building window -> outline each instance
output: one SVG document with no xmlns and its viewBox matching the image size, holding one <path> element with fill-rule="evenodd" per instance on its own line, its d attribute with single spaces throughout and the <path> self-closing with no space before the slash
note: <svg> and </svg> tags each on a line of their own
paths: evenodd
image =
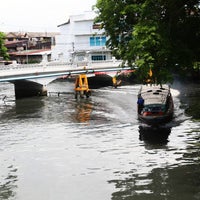
<svg viewBox="0 0 200 200">
<path fill-rule="evenodd" d="M 96 37 L 90 37 L 90 46 L 105 46 L 106 44 L 106 37 L 102 36 L 104 37 L 98 37 L 100 36 Z"/>
<path fill-rule="evenodd" d="M 77 59 L 80 63 L 80 61 L 84 61 L 85 57 L 86 56 L 82 54 L 77 56 Z"/>
<path fill-rule="evenodd" d="M 99 29 L 97 30 L 101 29 L 101 26 L 103 26 L 99 23 L 95 23 L 97 24 L 93 24 L 93 29 Z"/>
<path fill-rule="evenodd" d="M 106 55 L 92 55 L 91 57 L 92 61 L 95 61 L 106 60 Z"/>
</svg>

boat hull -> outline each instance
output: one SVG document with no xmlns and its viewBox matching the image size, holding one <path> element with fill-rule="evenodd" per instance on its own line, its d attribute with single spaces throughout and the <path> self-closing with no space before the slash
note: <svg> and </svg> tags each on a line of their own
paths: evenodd
<svg viewBox="0 0 200 200">
<path fill-rule="evenodd" d="M 173 113 L 169 113 L 171 114 L 167 114 L 160 116 L 145 116 L 138 114 L 138 119 L 142 122 L 146 124 L 151 125 L 157 126 L 165 124 L 170 122 L 173 118 Z"/>
<path fill-rule="evenodd" d="M 149 125 L 157 126 L 162 125 L 168 123 L 173 119 L 174 107 L 172 95 L 171 95 L 169 87 L 165 86 L 166 87 L 161 87 L 157 86 L 153 87 L 152 86 L 150 87 L 145 87 L 143 90 L 141 89 L 138 95 L 138 119 L 142 122 Z"/>
</svg>

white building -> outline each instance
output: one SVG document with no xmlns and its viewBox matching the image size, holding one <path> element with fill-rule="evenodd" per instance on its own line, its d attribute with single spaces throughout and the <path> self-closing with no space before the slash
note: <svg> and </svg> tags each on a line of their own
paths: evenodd
<svg viewBox="0 0 200 200">
<path fill-rule="evenodd" d="M 88 63 L 103 61 L 107 62 L 112 60 L 111 51 L 106 48 L 106 41 L 107 39 L 105 35 L 103 34 L 104 30 L 100 29 L 100 24 L 94 24 L 95 14 L 93 11 L 87 11 L 82 14 L 78 15 L 72 15 L 67 22 L 58 26 L 60 29 L 60 35 L 56 35 L 56 44 L 53 50 L 52 55 L 52 60 L 56 60 L 74 63 L 78 65 L 88 65 Z"/>
</svg>

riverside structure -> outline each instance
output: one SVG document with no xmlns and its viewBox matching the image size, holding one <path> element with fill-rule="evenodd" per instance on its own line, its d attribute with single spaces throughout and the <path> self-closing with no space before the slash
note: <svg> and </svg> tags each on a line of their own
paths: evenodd
<svg viewBox="0 0 200 200">
<path fill-rule="evenodd" d="M 110 61 L 102 62 L 91 62 L 86 65 L 88 66 L 79 66 L 75 64 L 70 63 L 58 62 L 47 62 L 39 64 L 19 64 L 4 65 L 0 67 L 0 82 L 10 82 L 14 84 L 15 88 L 15 97 L 18 98 L 36 96 L 42 96 L 47 95 L 47 91 L 46 86 L 55 79 L 70 75 L 89 74 L 92 76 L 95 76 L 95 73 L 104 72 L 112 77 L 115 74 L 108 72 L 119 71 L 123 71 L 130 70 L 130 67 L 121 67 L 119 61 L 114 61 Z"/>
</svg>

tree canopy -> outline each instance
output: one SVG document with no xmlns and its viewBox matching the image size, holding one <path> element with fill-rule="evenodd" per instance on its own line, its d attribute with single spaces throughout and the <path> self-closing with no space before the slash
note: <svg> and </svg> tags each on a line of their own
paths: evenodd
<svg viewBox="0 0 200 200">
<path fill-rule="evenodd" d="M 1 32 L 0 33 L 0 58 L 1 56 L 4 60 L 8 60 L 9 56 L 7 52 L 7 49 L 4 44 L 5 38 L 5 34 Z"/>
<path fill-rule="evenodd" d="M 141 79 L 144 79 L 148 73 L 151 66 L 153 73 L 153 77 L 158 83 L 169 81 L 169 75 L 172 70 L 177 71 L 193 71 L 195 64 L 200 62 L 200 0 L 121 0 L 117 1 L 113 0 L 97 0 L 96 9 L 98 17 L 97 15 L 96 21 L 101 22 L 106 34 L 109 39 L 107 42 L 108 47 L 111 49 L 116 58 L 126 60 L 130 66 L 136 65 Z"/>
</svg>

